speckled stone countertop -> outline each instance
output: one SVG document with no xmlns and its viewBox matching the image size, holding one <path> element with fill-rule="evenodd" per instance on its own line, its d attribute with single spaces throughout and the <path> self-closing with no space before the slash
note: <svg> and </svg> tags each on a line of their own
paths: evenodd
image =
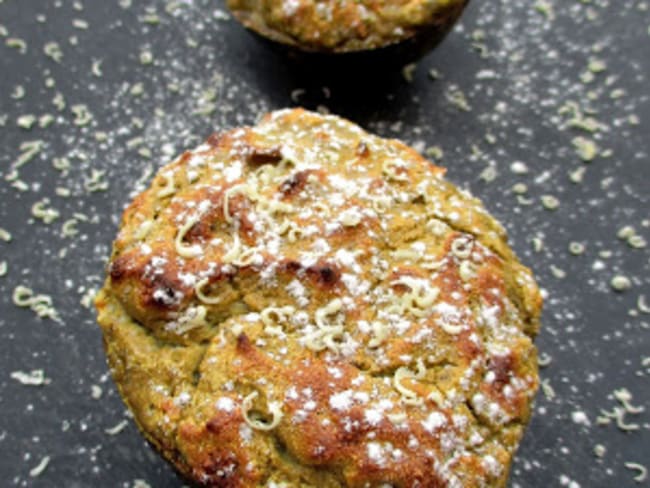
<svg viewBox="0 0 650 488">
<path fill-rule="evenodd" d="M 251 37 L 228 15 L 222 2 L 199 0 L 164 2 L 53 0 L 34 2 L 0 0 L 0 320 L 1 368 L 0 383 L 0 472 L 6 486 L 127 487 L 174 487 L 183 485 L 169 467 L 147 446 L 128 417 L 108 373 L 90 298 L 103 281 L 103 269 L 122 209 L 133 193 L 145 187 L 158 167 L 213 132 L 255 122 L 267 110 L 298 105 L 342 115 L 383 136 L 400 138 L 448 169 L 449 180 L 472 191 L 507 228 L 518 256 L 535 272 L 547 298 L 539 341 L 543 382 L 532 421 L 512 470 L 511 487 L 566 487 L 650 486 L 650 477 L 642 479 L 644 467 L 650 469 L 650 257 L 650 141 L 650 2 L 644 0 L 536 1 L 518 0 L 474 1 L 447 40 L 421 62 L 361 83 L 350 73 L 323 74 L 292 64 Z"/>
</svg>

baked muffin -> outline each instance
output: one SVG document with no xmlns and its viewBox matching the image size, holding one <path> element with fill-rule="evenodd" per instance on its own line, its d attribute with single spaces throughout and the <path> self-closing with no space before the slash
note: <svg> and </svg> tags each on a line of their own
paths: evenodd
<svg viewBox="0 0 650 488">
<path fill-rule="evenodd" d="M 249 29 L 275 42 L 304 51 L 327 53 L 344 53 L 373 50 L 406 42 L 412 47 L 417 44 L 435 44 L 448 32 L 462 12 L 468 0 L 401 0 L 397 1 L 377 0 L 227 0 L 227 4 L 235 17 Z"/>
<path fill-rule="evenodd" d="M 535 348 L 531 340 L 538 330 L 541 298 L 531 272 L 521 265 L 507 244 L 504 230 L 474 198 L 444 180 L 444 172 L 399 141 L 377 138 L 344 119 L 296 109 L 268 113 L 258 125 L 211 136 L 207 142 L 160 170 L 149 189 L 138 195 L 125 211 L 108 269 L 108 278 L 96 301 L 108 358 L 117 386 L 144 435 L 182 474 L 199 485 L 218 487 L 504 487 L 512 458 L 527 422 L 538 381 Z"/>
</svg>

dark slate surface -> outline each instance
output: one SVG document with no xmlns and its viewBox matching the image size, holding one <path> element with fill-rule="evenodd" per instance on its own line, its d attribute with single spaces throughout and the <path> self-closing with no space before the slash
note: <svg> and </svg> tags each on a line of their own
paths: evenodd
<svg viewBox="0 0 650 488">
<path fill-rule="evenodd" d="M 538 395 L 534 418 L 519 453 L 511 479 L 511 487 L 582 487 L 637 486 L 629 461 L 650 465 L 650 317 L 638 307 L 650 302 L 650 260 L 648 248 L 635 249 L 616 236 L 621 227 L 631 225 L 641 238 L 650 239 L 650 100 L 650 5 L 647 0 L 558 1 L 551 12 L 543 0 L 475 0 L 449 39 L 416 66 L 411 84 L 382 68 L 361 83 L 354 72 L 324 73 L 311 67 L 293 68 L 225 17 L 223 3 L 204 0 L 176 2 L 139 1 L 125 9 L 125 1 L 2 0 L 0 10 L 0 227 L 11 233 L 11 242 L 0 241 L 0 269 L 6 261 L 7 274 L 0 278 L 0 452 L 2 486 L 132 487 L 139 478 L 154 487 L 174 487 L 183 484 L 144 442 L 131 422 L 114 436 L 106 433 L 128 417 L 109 377 L 93 312 L 79 303 L 99 285 L 120 212 L 129 199 L 170 156 L 192 146 L 213 131 L 255 121 L 266 110 L 299 104 L 341 114 L 380 134 L 400 138 L 422 150 L 439 145 L 451 180 L 475 193 L 506 226 L 519 256 L 534 270 L 547 295 L 543 329 L 537 344 L 552 361 L 541 373 L 556 395 Z M 625 433 L 612 424 L 597 426 L 600 413 L 620 405 L 612 392 L 625 387 L 646 411 L 624 417 L 639 430 Z M 19 284 L 51 297 L 61 320 L 39 319 L 31 309 L 14 306 L 11 295 Z M 42 141 L 42 151 L 19 169 L 22 192 L 6 180 L 26 141 Z M 572 101 L 600 123 L 593 134 L 567 124 L 571 114 L 559 112 Z M 572 141 L 578 135 L 595 141 L 601 152 L 589 163 L 580 161 Z M 46 197 L 59 215 L 50 225 L 32 215 L 32 205 Z M 17 119 L 24 114 L 54 117 L 47 127 L 20 128 Z M 15 373 L 42 369 L 48 381 L 40 386 L 23 385 Z M 615 293 L 609 283 L 618 274 L 630 279 L 631 289 Z M 59 64 L 44 54 L 44 46 L 57 41 L 63 54 Z M 104 191 L 89 191 L 88 182 L 96 171 L 108 186 Z M 62 236 L 62 225 L 77 214 L 76 236 Z M 86 123 L 75 116 L 71 107 L 84 104 L 93 117 Z M 557 210 L 547 210 L 540 201 L 545 194 L 559 199 Z M 575 256 L 568 251 L 571 242 L 584 244 L 585 252 Z M 50 462 L 38 477 L 29 474 L 47 456 Z M 63 171 L 52 166 L 56 158 L 67 158 L 70 167 Z M 573 183 L 568 175 L 584 167 L 582 183 Z M 60 92 L 67 104 L 59 110 L 51 101 Z M 518 182 L 528 187 L 519 199 L 512 186 Z M 601 460 L 592 451 L 598 443 L 607 449 Z M 141 63 L 142 52 L 152 52 L 152 64 Z M 470 111 L 458 106 L 462 93 Z M 428 74 L 432 68 L 441 75 L 435 80 Z M 92 74 L 93 62 L 102 75 Z"/>
</svg>

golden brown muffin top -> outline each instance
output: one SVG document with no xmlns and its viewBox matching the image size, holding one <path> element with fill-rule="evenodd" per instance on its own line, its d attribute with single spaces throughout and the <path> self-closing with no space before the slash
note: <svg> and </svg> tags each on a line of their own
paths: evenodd
<svg viewBox="0 0 650 488">
<path fill-rule="evenodd" d="M 109 268 L 109 276 L 97 302 L 108 355 L 119 388 L 144 433 L 183 474 L 207 486 L 353 486 L 440 487 L 503 486 L 538 384 L 535 348 L 531 339 L 539 329 L 540 294 L 528 269 L 522 266 L 507 245 L 503 228 L 487 214 L 480 202 L 442 179 L 444 172 L 398 141 L 376 138 L 345 119 L 297 110 L 271 112 L 256 126 L 217 135 L 160 170 L 151 186 L 126 209 Z"/>
<path fill-rule="evenodd" d="M 238 20 L 248 27 L 276 41 L 306 50 L 329 52 L 346 52 L 373 49 L 390 45 L 412 38 L 423 31 L 436 30 L 446 30 L 460 14 L 468 0 L 337 0 L 228 0 L 227 5 Z"/>
</svg>

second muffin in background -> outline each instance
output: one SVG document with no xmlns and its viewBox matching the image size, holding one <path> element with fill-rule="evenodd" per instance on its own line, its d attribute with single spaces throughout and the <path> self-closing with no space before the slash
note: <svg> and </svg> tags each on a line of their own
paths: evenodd
<svg viewBox="0 0 650 488">
<path fill-rule="evenodd" d="M 401 0 L 397 1 L 377 0 L 341 0 L 337 1 L 293 0 L 228 0 L 227 4 L 235 17 L 249 29 L 273 41 L 303 51 L 319 53 L 348 53 L 373 50 L 406 43 L 410 49 L 424 50 L 438 43 L 451 28 L 462 12 L 469 0 Z"/>
</svg>

